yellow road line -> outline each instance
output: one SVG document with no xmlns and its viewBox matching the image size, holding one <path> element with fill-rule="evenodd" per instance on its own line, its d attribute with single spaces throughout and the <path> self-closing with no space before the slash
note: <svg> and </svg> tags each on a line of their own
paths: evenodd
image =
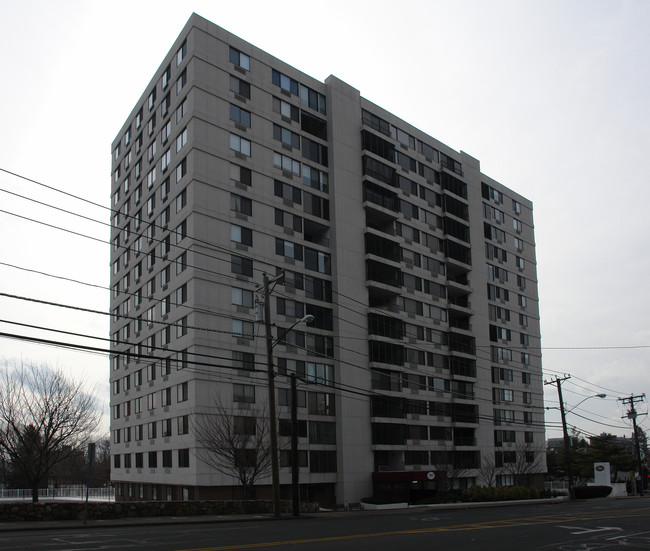
<svg viewBox="0 0 650 551">
<path fill-rule="evenodd" d="M 648 515 L 648 508 L 637 508 L 618 511 L 603 511 L 573 514 L 569 515 L 563 514 L 544 515 L 535 517 L 523 517 L 515 519 L 510 519 L 444 526 L 370 533 L 354 534 L 314 538 L 274 541 L 189 549 L 182 551 L 224 551 L 304 544 L 382 537 L 400 535 L 435 533 L 503 528 L 527 526 L 532 525 L 550 524 L 556 522 L 580 521 L 622 517 L 632 517 Z"/>
</svg>

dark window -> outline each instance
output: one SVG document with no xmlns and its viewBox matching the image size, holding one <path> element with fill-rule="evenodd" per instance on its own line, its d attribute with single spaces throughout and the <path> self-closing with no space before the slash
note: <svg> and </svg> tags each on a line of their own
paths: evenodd
<svg viewBox="0 0 650 551">
<path fill-rule="evenodd" d="M 190 466 L 189 463 L 189 449 L 185 448 L 187 449 L 179 449 L 178 452 L 178 466 L 182 468 L 187 468 Z"/>
<path fill-rule="evenodd" d="M 253 263 L 252 259 L 247 258 L 233 255 L 231 257 L 231 272 L 233 273 L 251 277 L 253 274 Z"/>
<path fill-rule="evenodd" d="M 324 166 L 328 166 L 328 148 L 303 136 L 302 139 L 302 153 L 303 157 L 310 160 L 318 163 Z"/>
<path fill-rule="evenodd" d="M 250 91 L 250 84 L 236 77 L 231 75 L 230 78 L 230 90 L 239 95 L 245 98 L 250 99 L 251 96 Z"/>
<path fill-rule="evenodd" d="M 230 107 L 230 120 L 234 121 L 242 126 L 249 128 L 251 127 L 251 113 L 235 105 L 231 104 Z"/>
<path fill-rule="evenodd" d="M 323 140 L 327 140 L 327 122 L 304 111 L 302 111 L 301 124 L 301 130 L 311 134 Z"/>
</svg>

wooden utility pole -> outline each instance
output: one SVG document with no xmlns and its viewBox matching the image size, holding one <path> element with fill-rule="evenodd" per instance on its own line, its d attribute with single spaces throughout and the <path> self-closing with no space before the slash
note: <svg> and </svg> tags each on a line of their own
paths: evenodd
<svg viewBox="0 0 650 551">
<path fill-rule="evenodd" d="M 271 329 L 271 317 L 270 300 L 269 279 L 266 273 L 263 276 L 263 285 L 264 317 L 266 342 L 267 360 L 268 388 L 269 415 L 270 429 L 271 459 L 271 465 L 273 500 L 274 516 L 281 517 L 280 487 L 279 476 L 278 443 L 276 412 L 275 379 L 275 375 L 273 363 L 273 339 Z"/>
<path fill-rule="evenodd" d="M 568 482 L 569 498 L 574 500 L 572 465 L 570 447 L 570 441 L 567 428 L 566 417 L 561 387 L 561 383 L 571 378 L 570 375 L 565 375 L 562 379 L 556 376 L 554 380 L 544 382 L 545 385 L 550 384 L 554 384 L 557 386 L 560 409 L 563 431 L 566 467 Z"/>
<path fill-rule="evenodd" d="M 638 490 L 640 496 L 644 496 L 644 491 L 643 484 L 644 486 L 643 467 L 640 448 L 638 429 L 636 421 L 637 415 L 635 404 L 644 400 L 645 394 L 640 395 L 632 395 L 627 398 L 619 398 L 618 400 L 625 404 L 629 405 L 630 409 L 626 417 L 632 420 L 634 429 L 635 447 L 637 459 L 637 466 L 639 474 L 640 484 Z"/>
</svg>

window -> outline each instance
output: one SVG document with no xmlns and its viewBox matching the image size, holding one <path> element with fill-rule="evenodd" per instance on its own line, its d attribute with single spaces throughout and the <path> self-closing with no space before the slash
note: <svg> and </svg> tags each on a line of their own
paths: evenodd
<svg viewBox="0 0 650 551">
<path fill-rule="evenodd" d="M 183 337 L 187 334 L 188 326 L 188 320 L 187 316 L 185 316 L 178 320 L 178 321 L 176 325 L 177 326 L 176 337 L 179 338 Z"/>
<path fill-rule="evenodd" d="M 187 161 L 188 160 L 184 159 L 177 165 L 176 172 L 176 181 L 178 182 L 186 175 L 187 171 Z M 177 211 L 179 210 L 177 207 Z"/>
<path fill-rule="evenodd" d="M 279 297 L 277 297 L 276 302 L 276 306 L 277 314 L 299 319 L 304 316 L 304 303 L 290 299 Z"/>
<path fill-rule="evenodd" d="M 233 416 L 233 430 L 234 434 L 241 435 L 255 435 L 257 426 L 255 417 Z"/>
<path fill-rule="evenodd" d="M 184 383 L 178 384 L 176 388 L 177 388 L 177 402 L 179 403 L 184 402 L 188 400 L 188 384 L 189 383 L 185 382 Z"/>
<path fill-rule="evenodd" d="M 147 189 L 151 189 L 155 183 L 156 181 L 156 167 L 153 168 L 148 172 L 147 177 Z"/>
<path fill-rule="evenodd" d="M 172 127 L 171 126 L 171 121 L 168 121 L 163 127 L 161 131 L 161 142 L 164 146 L 168 140 L 170 136 Z"/>
<path fill-rule="evenodd" d="M 234 150 L 242 155 L 250 157 L 251 155 L 251 142 L 248 140 L 234 134 L 230 134 L 230 149 Z"/>
<path fill-rule="evenodd" d="M 176 143 L 176 151 L 178 152 L 187 144 L 188 132 L 187 128 L 185 128 L 179 135 L 177 138 Z"/>
<path fill-rule="evenodd" d="M 155 105 L 156 95 L 156 89 L 154 88 L 150 93 L 148 97 L 147 104 L 149 111 L 151 111 Z M 125 139 L 126 143 L 129 141 Z"/>
<path fill-rule="evenodd" d="M 183 60 L 187 53 L 187 44 L 185 40 L 179 49 L 176 55 L 176 58 L 177 66 L 179 66 Z"/>
<path fill-rule="evenodd" d="M 302 231 L 302 218 L 296 215 L 283 211 L 279 209 L 275 209 L 275 221 L 276 225 L 295 231 L 300 232 Z"/>
<path fill-rule="evenodd" d="M 179 468 L 189 468 L 190 464 L 189 465 L 190 461 L 189 457 L 190 457 L 188 448 L 184 449 L 179 449 L 178 452 L 178 464 Z"/>
<path fill-rule="evenodd" d="M 177 78 L 176 87 L 177 95 L 179 95 L 186 84 L 187 82 L 187 69 L 184 69 L 181 73 L 178 79 Z"/>
<path fill-rule="evenodd" d="M 176 212 L 180 211 L 186 206 L 187 202 L 187 194 L 185 189 L 184 189 L 177 195 L 176 200 Z"/>
<path fill-rule="evenodd" d="M 243 245 L 252 246 L 252 229 L 243 227 L 231 223 L 231 241 L 238 243 Z"/>
<path fill-rule="evenodd" d="M 232 319 L 232 333 L 236 336 L 242 338 L 254 338 L 254 323 L 249 321 L 242 320 L 236 319 Z"/>
<path fill-rule="evenodd" d="M 250 84 L 236 77 L 231 75 L 229 85 L 230 90 L 236 94 L 244 98 L 250 99 L 251 95 L 251 91 Z"/>
<path fill-rule="evenodd" d="M 175 262 L 176 266 L 176 273 L 177 275 L 181 273 L 186 269 L 187 265 L 187 254 L 188 253 L 184 252 L 177 258 Z"/>
<path fill-rule="evenodd" d="M 250 57 L 247 55 L 231 47 L 230 46 L 229 54 L 229 58 L 230 62 L 243 69 L 249 72 L 250 68 Z"/>
<path fill-rule="evenodd" d="M 179 435 L 188 434 L 189 432 L 189 422 L 188 417 L 189 416 L 185 415 L 177 418 L 177 431 Z"/>
<path fill-rule="evenodd" d="M 293 121 L 299 121 L 299 117 L 300 113 L 298 108 L 283 100 L 273 97 L 273 110 L 278 113 L 280 113 L 283 118 L 289 119 Z"/>
<path fill-rule="evenodd" d="M 172 450 L 163 450 L 162 453 L 162 467 L 165 468 L 171 468 L 172 466 Z"/>
<path fill-rule="evenodd" d="M 274 153 L 274 167 L 278 168 L 285 172 L 292 174 L 299 177 L 301 174 L 301 166 L 300 162 L 293 159 L 285 155 L 278 153 Z"/>
<path fill-rule="evenodd" d="M 148 122 L 148 128 L 147 126 L 148 135 L 151 136 L 153 135 L 156 125 L 156 118 L 155 113 L 154 113 Z"/>
<path fill-rule="evenodd" d="M 309 167 L 308 165 L 303 165 L 302 169 L 303 171 L 303 184 L 313 188 L 328 193 L 328 177 L 327 173 L 317 169 Z"/>
<path fill-rule="evenodd" d="M 179 105 L 179 106 L 176 111 L 176 122 L 179 123 L 187 112 L 187 100 L 183 100 Z"/>
<path fill-rule="evenodd" d="M 252 200 L 246 197 L 234 194 L 231 194 L 231 210 L 248 216 L 252 215 Z"/>
<path fill-rule="evenodd" d="M 510 389 L 497 388 L 493 388 L 493 401 L 498 403 L 499 402 L 514 402 L 514 391 Z"/>
<path fill-rule="evenodd" d="M 254 304 L 254 296 L 252 291 L 234 287 L 232 289 L 232 304 L 248 308 L 252 308 Z"/>
<path fill-rule="evenodd" d="M 283 74 L 275 70 L 272 70 L 272 80 L 273 84 L 279 86 L 281 89 L 290 94 L 297 95 L 299 94 L 299 86 L 298 82 Z"/>
<path fill-rule="evenodd" d="M 318 421 L 309 421 L 309 444 L 336 444 L 336 425 L 334 422 Z"/>
<path fill-rule="evenodd" d="M 177 244 L 181 242 L 186 236 L 187 238 L 187 222 L 188 221 L 184 220 L 176 227 L 175 231 L 175 235 L 176 237 L 175 241 Z"/>
<path fill-rule="evenodd" d="M 300 189 L 296 187 L 278 180 L 274 180 L 274 192 L 275 196 L 280 197 L 286 200 L 299 204 L 301 204 L 302 200 L 302 195 Z"/>
<path fill-rule="evenodd" d="M 255 403 L 255 388 L 253 385 L 233 384 L 233 401 L 236 402 L 251 403 Z"/>
<path fill-rule="evenodd" d="M 273 135 L 274 139 L 279 141 L 283 143 L 284 145 L 298 149 L 300 149 L 300 135 L 288 129 L 282 127 L 274 123 L 273 128 Z"/>
<path fill-rule="evenodd" d="M 321 273 L 330 274 L 331 270 L 330 255 L 310 248 L 304 248 L 305 258 L 305 268 L 308 270 L 316 271 Z"/>
<path fill-rule="evenodd" d="M 230 119 L 236 123 L 244 127 L 249 128 L 251 127 L 251 114 L 250 112 L 230 103 Z"/>
<path fill-rule="evenodd" d="M 155 422 L 151 422 L 147 424 L 148 432 L 148 439 L 155 439 L 157 436 L 157 423 Z"/>
<path fill-rule="evenodd" d="M 255 357 L 253 353 L 244 352 L 236 351 L 232 351 L 232 359 L 233 367 L 237 369 L 247 370 L 252 371 L 255 367 Z"/>
<path fill-rule="evenodd" d="M 230 164 L 230 178 L 236 182 L 244 185 L 249 186 L 252 184 L 252 173 L 250 169 L 246 168 L 234 164 Z"/>
<path fill-rule="evenodd" d="M 171 405 L 171 398 L 172 394 L 171 391 L 171 387 L 167 387 L 169 388 L 162 389 L 161 392 L 161 406 L 165 407 Z"/>
<path fill-rule="evenodd" d="M 276 254 L 291 258 L 299 261 L 303 259 L 303 249 L 302 245 L 296 244 L 292 242 L 278 238 L 276 238 Z"/>
<path fill-rule="evenodd" d="M 326 113 L 326 100 L 324 95 L 319 93 L 314 90 L 307 87 L 301 84 L 300 87 L 300 96 L 301 104 L 304 105 L 321 113 L 324 114 Z"/>
<path fill-rule="evenodd" d="M 233 255 L 231 257 L 231 272 L 237 274 L 246 276 L 251 277 L 253 276 L 253 263 L 252 259 L 247 258 Z"/>
<path fill-rule="evenodd" d="M 187 286 L 188 285 L 184 284 L 182 286 L 175 290 L 176 297 L 175 295 L 176 303 L 177 305 L 184 304 L 187 300 Z"/>
<path fill-rule="evenodd" d="M 334 394 L 321 392 L 308 392 L 308 413 L 316 415 L 326 415 L 331 416 L 335 415 L 335 403 Z"/>
<path fill-rule="evenodd" d="M 523 258 L 517 256 L 515 260 L 516 265 L 519 270 L 523 270 L 525 267 L 525 262 Z"/>
<path fill-rule="evenodd" d="M 148 467 L 151 468 L 156 468 L 157 466 L 157 452 L 153 451 L 154 452 L 148 452 Z"/>
<path fill-rule="evenodd" d="M 310 472 L 318 473 L 331 472 L 337 472 L 336 451 L 309 451 L 309 460 Z"/>
<path fill-rule="evenodd" d="M 303 136 L 302 139 L 302 153 L 303 157 L 320 164 L 324 166 L 328 166 L 328 148 L 310 139 Z"/>
</svg>

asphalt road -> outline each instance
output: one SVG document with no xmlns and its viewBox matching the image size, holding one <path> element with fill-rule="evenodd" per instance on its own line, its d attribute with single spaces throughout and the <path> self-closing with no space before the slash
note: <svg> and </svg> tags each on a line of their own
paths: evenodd
<svg viewBox="0 0 650 551">
<path fill-rule="evenodd" d="M 416 509 L 387 512 L 361 512 L 321 514 L 311 518 L 274 520 L 266 518 L 253 519 L 246 522 L 116 527 L 101 527 L 0 533 L 0 550 L 7 551 L 23 550 L 64 551 L 154 549 L 158 551 L 217 551 L 239 549 L 304 550 L 317 551 L 335 549 L 339 551 L 449 550 L 456 551 L 519 551 L 544 550 L 579 551 L 624 549 L 627 550 L 650 550 L 650 499 L 595 500 L 538 505 L 509 506 L 460 510 Z"/>
</svg>

